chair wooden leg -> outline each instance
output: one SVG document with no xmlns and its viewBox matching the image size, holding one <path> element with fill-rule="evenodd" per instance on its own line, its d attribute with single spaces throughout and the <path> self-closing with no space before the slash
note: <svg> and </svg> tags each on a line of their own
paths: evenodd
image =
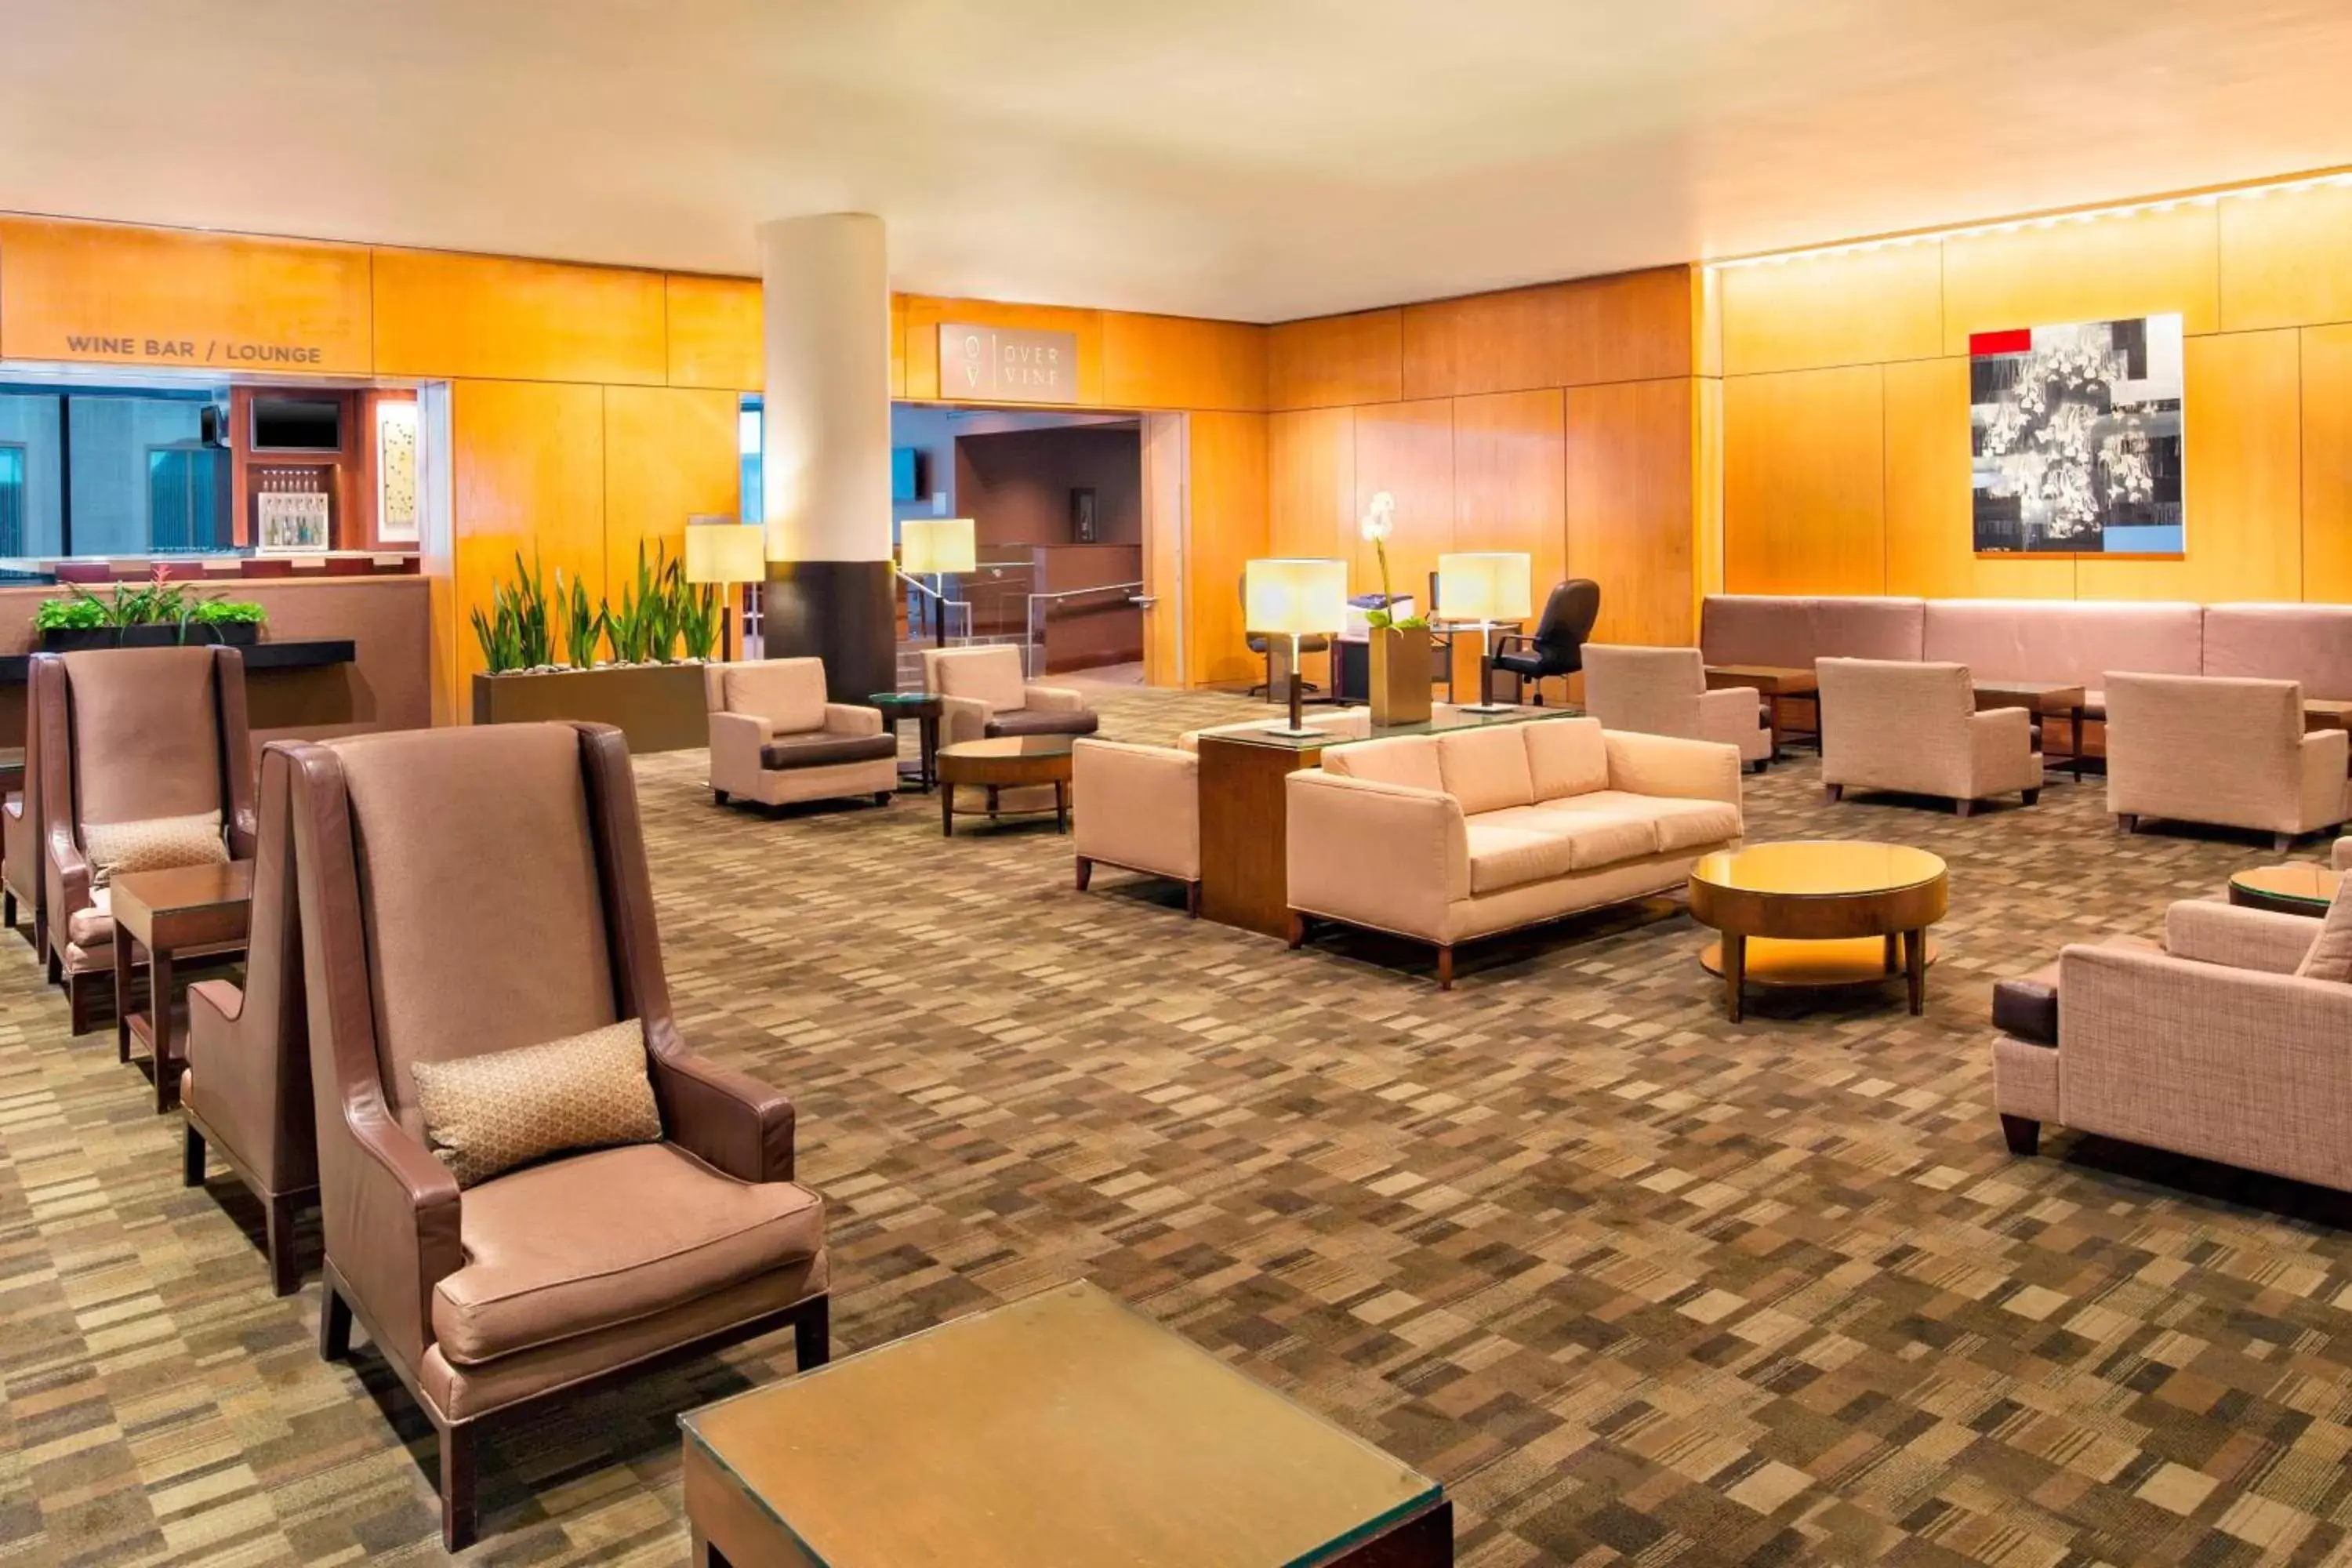
<svg viewBox="0 0 2352 1568">
<path fill-rule="evenodd" d="M 887 806 L 891 804 L 895 795 L 895 790 L 878 790 L 873 793 L 875 804 L 879 806 Z"/>
<path fill-rule="evenodd" d="M 1294 910 L 1287 911 L 1287 928 L 1286 934 L 1287 945 L 1292 951 L 1303 946 L 1307 931 L 1306 918 L 1302 912 Z"/>
<path fill-rule="evenodd" d="M 31 941 L 37 954 L 45 954 L 49 951 L 47 921 L 42 908 L 37 907 L 35 911 L 31 928 Z"/>
<path fill-rule="evenodd" d="M 93 972 L 79 972 L 65 976 L 69 1013 L 69 1034 L 78 1037 L 89 1032 L 94 1027 L 92 994 L 95 977 Z"/>
<path fill-rule="evenodd" d="M 2037 805 L 2041 792 L 2037 786 L 2021 791 L 2022 804 L 2029 807 Z"/>
<path fill-rule="evenodd" d="M 713 788 L 714 802 L 719 805 L 723 806 L 728 805 L 730 797 L 728 792 Z"/>
<path fill-rule="evenodd" d="M 2275 853 L 2284 854 L 2290 853 L 2295 844 L 2295 836 L 2292 834 L 2279 833 L 2273 835 L 2273 848 Z"/>
<path fill-rule="evenodd" d="M 198 1187 L 204 1184 L 205 1178 L 205 1142 L 203 1135 L 192 1122 L 184 1127 L 183 1177 L 184 1187 Z"/>
<path fill-rule="evenodd" d="M 266 1243 L 275 1295 L 282 1297 L 295 1293 L 299 1289 L 300 1274 L 295 1253 L 295 1203 L 290 1197 L 280 1195 L 266 1199 Z"/>
<path fill-rule="evenodd" d="M 47 973 L 48 983 L 53 985 L 62 984 L 64 978 L 63 960 L 48 948 L 45 942 L 44 950 L 48 955 L 47 961 Z"/>
<path fill-rule="evenodd" d="M 2133 835 L 2137 831 L 2138 818 L 2135 814 L 2118 814 L 2116 818 L 2118 834 L 2126 836 Z"/>
<path fill-rule="evenodd" d="M 1088 889 L 1092 867 L 1092 861 L 1083 855 L 1075 858 L 1075 872 L 1074 879 L 1076 890 L 1083 892 Z"/>
<path fill-rule="evenodd" d="M 1202 884 L 1199 879 L 1186 882 L 1186 908 L 1189 918 L 1197 919 L 1201 916 Z"/>
<path fill-rule="evenodd" d="M 2041 1123 L 2037 1121 L 2000 1112 L 2000 1120 L 2008 1149 L 2013 1154 L 2031 1158 L 2037 1153 Z"/>
<path fill-rule="evenodd" d="M 474 1539 L 476 1524 L 475 1471 L 475 1435 L 471 1423 L 444 1426 L 439 1433 L 439 1485 L 445 1551 L 453 1554 L 465 1549 Z"/>
<path fill-rule="evenodd" d="M 1954 801 L 1956 816 L 1964 818 L 1972 816 L 1977 804 L 1973 799 L 1960 798 Z"/>
<path fill-rule="evenodd" d="M 349 1354 L 352 1322 L 351 1309 L 339 1294 L 331 1277 L 324 1277 L 321 1282 L 322 1294 L 319 1348 L 320 1359 L 329 1362 L 340 1361 Z"/>
<path fill-rule="evenodd" d="M 0 918 L 9 929 L 14 929 L 18 923 L 18 908 L 15 892 L 0 887 Z"/>
<path fill-rule="evenodd" d="M 1831 783 L 1823 787 L 1827 804 L 1838 804 L 1842 799 L 1843 785 Z"/>
<path fill-rule="evenodd" d="M 1454 948 L 1452 944 L 1440 943 L 1436 947 L 1436 966 L 1440 991 L 1451 991 L 1454 982 Z"/>
<path fill-rule="evenodd" d="M 797 1367 L 803 1371 L 824 1365 L 830 1359 L 829 1298 L 821 1296 L 803 1305 L 794 1320 L 795 1349 Z"/>
</svg>

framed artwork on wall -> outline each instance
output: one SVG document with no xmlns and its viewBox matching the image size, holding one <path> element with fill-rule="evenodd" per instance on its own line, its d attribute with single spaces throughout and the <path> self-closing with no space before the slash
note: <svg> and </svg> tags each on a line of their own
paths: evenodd
<svg viewBox="0 0 2352 1568">
<path fill-rule="evenodd" d="M 1973 545 L 1979 553 L 2179 557 L 2186 552 L 2183 500 L 2183 318 L 2176 314 L 1976 333 L 1969 339 Z"/>
<path fill-rule="evenodd" d="M 413 402 L 386 400 L 377 405 L 377 540 L 383 542 L 416 542 L 420 536 L 417 473 L 418 405 Z"/>
</svg>

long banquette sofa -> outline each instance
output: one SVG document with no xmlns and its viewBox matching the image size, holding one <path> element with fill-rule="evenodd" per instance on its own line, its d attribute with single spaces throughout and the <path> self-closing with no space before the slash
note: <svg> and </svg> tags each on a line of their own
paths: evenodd
<svg viewBox="0 0 2352 1568">
<path fill-rule="evenodd" d="M 2305 698 L 2352 701 L 2352 605 L 2258 603 L 2210 605 L 2150 601 L 1953 599 L 1720 595 L 1705 598 L 1700 642 L 1706 664 L 1811 668 L 1820 657 L 1914 660 L 1965 664 L 1977 679 L 2081 684 L 2087 689 L 2087 718 L 2105 720 L 2105 676 L 2108 671 L 2298 681 Z"/>
</svg>

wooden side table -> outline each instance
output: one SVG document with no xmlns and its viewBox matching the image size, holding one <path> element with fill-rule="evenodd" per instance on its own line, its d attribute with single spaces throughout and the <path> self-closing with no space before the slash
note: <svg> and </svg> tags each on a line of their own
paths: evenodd
<svg viewBox="0 0 2352 1568">
<path fill-rule="evenodd" d="M 2023 707 L 2041 720 L 2063 715 L 2068 718 L 2070 741 L 2069 769 L 2076 784 L 2082 782 L 2085 752 L 2084 742 L 2084 718 L 2087 692 L 2084 686 L 2055 683 L 1988 681 L 1973 681 L 1976 709 L 1979 711 L 2008 707 Z"/>
<path fill-rule="evenodd" d="M 1704 855 L 1692 868 L 1689 886 L 1691 917 L 1723 934 L 1701 957 L 1702 965 L 1724 979 L 1727 1016 L 1734 1024 L 1743 1020 L 1745 983 L 1805 988 L 1874 984 L 1902 973 L 1906 977 L 1910 1013 L 1924 1012 L 1925 972 L 1933 956 L 1926 931 L 1947 913 L 1947 868 L 1938 856 L 1906 847 L 1858 841 L 1797 841 L 1763 844 Z"/>
<path fill-rule="evenodd" d="M 941 748 L 936 754 L 944 837 L 953 837 L 955 788 L 960 784 L 992 788 L 1051 785 L 1055 795 L 1056 831 L 1066 832 L 1069 790 L 1072 774 L 1074 734 L 1003 737 L 960 742 Z"/>
<path fill-rule="evenodd" d="M 156 1111 L 167 1110 L 176 1102 L 181 1059 L 175 1037 L 184 1024 L 173 992 L 173 963 L 183 957 L 223 958 L 241 952 L 246 942 L 253 892 L 253 862 L 234 861 L 176 868 L 117 874 L 109 884 L 110 907 L 115 928 L 113 948 L 119 1059 L 130 1062 L 134 1035 L 147 1043 L 153 1065 Z M 137 1014 L 129 1007 L 137 947 L 149 953 L 149 1008 Z"/>
<path fill-rule="evenodd" d="M 1202 731 L 1197 742 L 1201 843 L 1201 911 L 1203 917 L 1271 936 L 1286 937 L 1289 924 L 1286 877 L 1286 777 L 1293 772 L 1319 765 L 1321 750 L 1335 737 L 1291 738 L 1266 732 Z"/>
<path fill-rule="evenodd" d="M 895 734 L 898 722 L 911 719 L 919 725 L 919 761 L 911 774 L 905 763 L 898 764 L 903 789 L 910 778 L 914 791 L 926 794 L 936 786 L 936 763 L 943 707 L 938 694 L 893 692 L 870 693 L 866 700 L 880 711 L 885 725 Z"/>
</svg>

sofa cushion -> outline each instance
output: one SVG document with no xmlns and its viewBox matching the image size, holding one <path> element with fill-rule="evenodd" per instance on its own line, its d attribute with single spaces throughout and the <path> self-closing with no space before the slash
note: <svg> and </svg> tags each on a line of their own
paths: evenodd
<svg viewBox="0 0 2352 1568">
<path fill-rule="evenodd" d="M 1527 750 L 1534 797 L 1538 802 L 1608 787 L 1608 754 L 1602 726 L 1596 718 L 1578 718 L 1532 721 L 1517 727 Z"/>
<path fill-rule="evenodd" d="M 90 866 L 92 887 L 106 887 L 114 875 L 207 864 L 226 864 L 230 858 L 223 836 L 221 812 L 215 810 L 184 816 L 103 824 L 84 822 L 79 834 Z"/>
<path fill-rule="evenodd" d="M 1465 826 L 1472 896 L 1484 896 L 1510 888 L 1567 875 L 1575 868 L 1573 834 L 1495 819 L 1503 813 L 1466 818 Z"/>
<path fill-rule="evenodd" d="M 1526 742 L 1514 725 L 1454 731 L 1435 738 L 1440 774 L 1444 791 L 1455 798 L 1465 816 L 1530 805 L 1535 798 Z"/>
<path fill-rule="evenodd" d="M 1643 821 L 1655 831 L 1655 853 L 1670 853 L 1727 842 L 1741 836 L 1741 816 L 1734 805 L 1719 801 L 1675 799 L 1613 790 L 1603 790 L 1544 803 L 1541 808 L 1567 814 L 1586 814 L 1611 818 L 1630 818 Z"/>
<path fill-rule="evenodd" d="M 2307 699 L 2352 700 L 2352 605 L 2291 603 L 2212 605 L 2204 611 L 2202 673 L 2210 676 L 2293 679 L 2301 684 Z"/>
<path fill-rule="evenodd" d="M 1326 748 L 1321 756 L 1322 769 L 1336 775 L 1440 793 L 1444 789 L 1435 741 L 1427 737 L 1407 736 Z"/>
<path fill-rule="evenodd" d="M 1701 646 L 1706 664 L 1810 668 L 1819 657 L 1841 657 L 1912 659 L 1921 658 L 1924 603 L 1917 598 L 1869 596 L 1796 596 L 1709 595 L 1702 604 Z"/>
<path fill-rule="evenodd" d="M 416 1061 L 412 1075 L 427 1147 L 466 1188 L 522 1163 L 563 1151 L 658 1141 L 664 1133 L 647 1071 L 644 1033 L 640 1020 L 630 1018 L 562 1040 L 441 1061 Z"/>
<path fill-rule="evenodd" d="M 761 764 L 770 770 L 789 770 L 896 758 L 897 745 L 894 735 L 850 735 L 813 731 L 777 736 L 761 745 Z"/>
<path fill-rule="evenodd" d="M 446 1360 L 466 1366 L 656 1314 L 815 1255 L 823 1244 L 823 1206 L 817 1195 L 791 1183 L 743 1183 L 711 1169 L 672 1143 L 653 1142 L 600 1151 L 516 1171 L 466 1191 L 459 1213 L 466 1265 L 436 1285 L 430 1309 L 436 1337 Z"/>
<path fill-rule="evenodd" d="M 1925 659 L 1964 664 L 1978 679 L 2069 682 L 2097 689 L 2109 670 L 2192 675 L 2202 673 L 2203 610 L 2197 604 L 2074 600 L 1936 600 L 1927 605 Z"/>
<path fill-rule="evenodd" d="M 787 658 L 770 660 L 751 660 L 728 665 L 721 674 L 726 710 L 766 719 L 774 732 L 821 731 L 825 721 L 826 687 L 822 661 L 814 658 Z"/>
<path fill-rule="evenodd" d="M 1654 854 L 1658 848 L 1655 821 L 1649 816 L 1604 811 L 1570 811 L 1553 809 L 1554 803 L 1539 803 L 1534 805 L 1507 810 L 1472 820 L 1515 831 L 1543 833 L 1563 839 L 1568 847 L 1567 871 L 1587 871 Z"/>
<path fill-rule="evenodd" d="M 1092 710 L 1066 710 L 1026 708 L 995 713 L 985 724 L 984 733 L 988 738 L 1046 734 L 1094 734 L 1098 729 L 1098 718 Z"/>
</svg>

